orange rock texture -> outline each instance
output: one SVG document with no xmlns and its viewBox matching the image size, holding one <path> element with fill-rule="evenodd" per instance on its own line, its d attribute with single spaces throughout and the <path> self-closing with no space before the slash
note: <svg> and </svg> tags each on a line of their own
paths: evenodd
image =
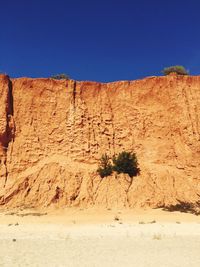
<svg viewBox="0 0 200 267">
<path fill-rule="evenodd" d="M 0 207 L 42 207 L 53 205 L 60 207 L 77 206 L 101 206 L 109 208 L 116 207 L 164 207 L 182 202 L 197 203 L 200 199 L 200 76 L 179 76 L 151 77 L 134 81 L 124 81 L 108 83 L 86 82 L 78 82 L 71 80 L 37 79 L 25 78 L 13 79 L 1 74 L 0 80 Z M 137 155 L 141 172 L 139 176 L 131 178 L 126 174 L 117 175 L 116 173 L 103 179 L 96 173 L 99 159 L 104 152 L 111 156 L 124 150 L 134 151 Z"/>
</svg>

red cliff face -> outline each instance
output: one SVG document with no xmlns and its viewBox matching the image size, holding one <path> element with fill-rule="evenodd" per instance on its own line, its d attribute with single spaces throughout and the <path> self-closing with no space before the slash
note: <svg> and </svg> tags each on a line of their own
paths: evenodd
<svg viewBox="0 0 200 267">
<path fill-rule="evenodd" d="M 127 207 L 136 207 L 147 206 L 154 207 L 174 205 L 180 201 L 194 203 L 200 201 L 200 77 L 182 76 L 153 77 L 130 82 L 124 81 L 105 84 L 93 82 L 76 82 L 71 80 L 35 79 L 22 78 L 10 80 L 5 76 L 0 76 L 0 205 L 14 207 L 18 206 L 31 207 L 47 206 L 53 204 L 58 206 L 93 205 Z M 126 175 L 114 175 L 101 179 L 96 173 L 98 160 L 105 151 L 110 156 L 124 150 L 135 151 L 140 165 L 141 174 L 132 180 Z"/>
</svg>

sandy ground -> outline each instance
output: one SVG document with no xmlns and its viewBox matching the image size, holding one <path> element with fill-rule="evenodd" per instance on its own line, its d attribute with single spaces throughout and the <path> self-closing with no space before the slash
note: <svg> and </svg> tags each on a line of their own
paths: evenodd
<svg viewBox="0 0 200 267">
<path fill-rule="evenodd" d="M 189 214 L 164 212 L 160 210 L 140 210 L 136 211 L 126 210 L 104 210 L 86 209 L 82 210 L 78 209 L 69 209 L 62 211 L 35 211 L 31 210 L 19 211 L 9 211 L 0 213 L 0 266 L 90 266 L 134 266 L 141 267 L 145 266 L 178 267 L 192 266 L 200 267 L 200 216 Z"/>
</svg>

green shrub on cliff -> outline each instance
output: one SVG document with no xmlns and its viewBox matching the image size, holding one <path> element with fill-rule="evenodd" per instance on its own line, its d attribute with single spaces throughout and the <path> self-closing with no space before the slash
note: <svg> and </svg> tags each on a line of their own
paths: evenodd
<svg viewBox="0 0 200 267">
<path fill-rule="evenodd" d="M 110 159 L 107 154 L 106 154 L 102 155 L 102 156 L 100 160 L 99 168 L 97 170 L 98 174 L 102 177 L 100 178 L 103 178 L 112 174 L 112 166 L 110 162 Z"/>
<path fill-rule="evenodd" d="M 131 177 L 135 176 L 139 174 L 140 170 L 138 166 L 138 163 L 137 158 L 135 153 L 133 153 L 124 151 L 120 153 L 119 154 L 116 158 L 116 156 L 113 157 L 113 165 L 114 163 L 113 170 L 116 171 L 118 173 L 127 173 Z"/>
<path fill-rule="evenodd" d="M 172 66 L 164 68 L 162 72 L 164 75 L 169 75 L 171 73 L 175 73 L 179 75 L 188 75 L 189 73 L 183 66 L 175 65 L 177 66 Z"/>
<path fill-rule="evenodd" d="M 59 80 L 64 79 L 69 80 L 70 78 L 68 75 L 64 74 L 58 74 L 50 77 L 53 79 L 55 79 Z"/>
<path fill-rule="evenodd" d="M 113 165 L 111 164 L 110 159 L 107 155 L 107 154 L 102 155 L 101 160 L 100 158 L 99 168 L 97 169 L 97 173 L 103 178 L 112 174 L 113 171 L 116 171 L 118 173 L 125 173 L 129 175 L 131 177 L 138 175 L 140 171 L 138 164 L 137 158 L 135 153 L 127 152 L 124 151 L 124 152 L 119 153 L 118 155 L 113 157 Z"/>
</svg>

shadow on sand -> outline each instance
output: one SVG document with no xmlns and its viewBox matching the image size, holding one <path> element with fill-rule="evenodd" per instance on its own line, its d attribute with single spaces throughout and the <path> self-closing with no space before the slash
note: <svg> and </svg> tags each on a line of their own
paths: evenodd
<svg viewBox="0 0 200 267">
<path fill-rule="evenodd" d="M 177 211 L 186 213 L 190 213 L 196 215 L 200 215 L 200 201 L 193 203 L 186 202 L 180 201 L 178 201 L 180 202 L 175 205 L 171 205 L 162 207 L 159 208 L 161 208 L 165 211 L 173 212 Z"/>
</svg>

